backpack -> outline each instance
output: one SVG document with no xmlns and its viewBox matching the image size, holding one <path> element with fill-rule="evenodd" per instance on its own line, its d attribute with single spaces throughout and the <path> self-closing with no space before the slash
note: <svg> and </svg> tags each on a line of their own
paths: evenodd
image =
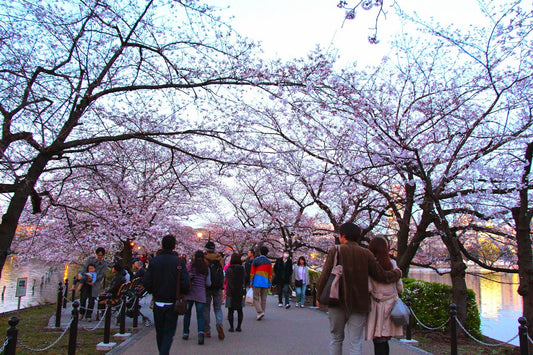
<svg viewBox="0 0 533 355">
<path fill-rule="evenodd" d="M 222 266 L 218 260 L 214 260 L 216 261 L 210 261 L 208 266 L 209 268 L 210 277 L 211 281 L 211 286 L 207 288 L 213 290 L 223 289 L 224 279 L 224 274 Z"/>
</svg>

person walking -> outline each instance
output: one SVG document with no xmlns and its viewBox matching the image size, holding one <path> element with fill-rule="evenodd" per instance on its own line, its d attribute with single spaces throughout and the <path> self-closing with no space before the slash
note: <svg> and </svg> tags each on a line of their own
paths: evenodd
<svg viewBox="0 0 533 355">
<path fill-rule="evenodd" d="M 340 245 L 338 249 L 339 254 L 338 259 L 343 268 L 340 288 L 339 301 L 337 305 L 329 305 L 328 310 L 328 315 L 330 326 L 330 335 L 329 354 L 334 355 L 342 354 L 343 342 L 345 338 L 345 329 L 349 344 L 350 354 L 362 354 L 363 334 L 368 313 L 370 309 L 370 300 L 368 284 L 369 276 L 381 282 L 388 283 L 396 282 L 401 276 L 401 271 L 397 269 L 386 271 L 378 264 L 373 253 L 358 244 L 362 236 L 360 228 L 352 223 L 345 223 L 339 227 L 339 237 Z M 330 249 L 317 285 L 317 295 L 321 294 L 331 273 L 337 247 Z"/>
<path fill-rule="evenodd" d="M 242 265 L 241 256 L 237 253 L 233 253 L 230 259 L 230 266 L 227 268 L 225 277 L 227 281 L 226 296 L 226 308 L 228 308 L 228 319 L 230 327 L 228 332 L 238 331 L 236 332 L 241 332 L 242 328 L 241 329 L 243 318 L 243 296 L 245 292 L 245 271 Z M 234 313 L 236 310 L 238 318 L 237 322 L 237 326 L 234 330 Z"/>
<path fill-rule="evenodd" d="M 259 321 L 264 317 L 265 313 L 268 290 L 271 285 L 273 271 L 271 261 L 266 257 L 269 251 L 266 246 L 260 246 L 260 253 L 261 255 L 255 258 L 252 263 L 250 278 L 250 284 L 253 288 L 253 303 L 257 313 L 258 314 L 256 319 Z"/>
<path fill-rule="evenodd" d="M 88 272 L 88 265 L 94 265 L 97 276 L 95 281 L 92 286 L 91 292 L 88 298 L 87 306 L 87 310 L 85 314 L 86 319 L 90 321 L 94 308 L 96 299 L 99 295 L 101 291 L 102 286 L 106 277 L 106 273 L 108 268 L 108 262 L 104 259 L 105 255 L 105 250 L 102 246 L 95 249 L 95 255 L 89 256 L 86 260 L 83 267 L 80 271 L 80 276 Z"/>
<path fill-rule="evenodd" d="M 162 248 L 158 251 L 158 255 L 151 259 L 143 280 L 143 285 L 148 292 L 151 293 L 154 301 L 153 311 L 156 334 L 156 341 L 160 355 L 165 355 L 169 354 L 175 333 L 177 324 L 178 316 L 174 311 L 173 306 L 176 298 L 177 288 L 178 265 L 181 269 L 180 288 L 189 290 L 189 278 L 185 260 L 177 256 L 173 251 L 175 247 L 176 241 L 174 235 L 167 235 L 162 238 L 161 244 Z"/>
<path fill-rule="evenodd" d="M 244 262 L 245 276 L 245 282 L 246 288 L 250 288 L 250 275 L 252 263 L 255 257 L 255 253 L 253 249 L 250 249 L 248 252 L 247 257 Z"/>
<path fill-rule="evenodd" d="M 215 244 L 209 240 L 205 245 L 206 254 L 205 255 L 205 261 L 209 268 L 209 274 L 211 281 L 211 286 L 206 287 L 206 304 L 204 312 L 205 326 L 205 333 L 207 337 L 211 337 L 210 324 L 210 315 L 211 305 L 212 303 L 216 321 L 216 327 L 219 339 L 224 340 L 225 336 L 223 329 L 222 294 L 224 285 L 223 258 L 219 253 L 215 253 Z"/>
<path fill-rule="evenodd" d="M 306 288 L 309 283 L 309 270 L 304 256 L 300 256 L 297 263 L 293 266 L 292 280 L 295 286 L 296 298 L 296 307 L 304 308 L 305 300 L 305 294 Z"/>
<path fill-rule="evenodd" d="M 206 282 L 208 275 L 208 268 L 206 263 L 205 263 L 203 251 L 200 250 L 195 252 L 192 262 L 189 269 L 189 274 L 191 281 L 191 287 L 190 292 L 186 295 L 187 307 L 183 322 L 183 340 L 189 340 L 189 332 L 192 310 L 193 305 L 195 306 L 196 310 L 198 334 L 198 345 L 204 345 L 204 338 L 205 326 L 204 315 L 206 299 Z"/>
<path fill-rule="evenodd" d="M 293 269 L 292 261 L 289 258 L 289 251 L 285 250 L 283 252 L 283 256 L 276 261 L 274 268 L 274 279 L 273 284 L 277 285 L 279 307 L 285 306 L 286 309 L 290 308 L 290 285 Z M 283 295 L 285 299 L 283 304 Z"/>
<path fill-rule="evenodd" d="M 374 355 L 389 355 L 389 347 L 388 340 L 392 337 L 403 336 L 403 326 L 395 324 L 390 317 L 392 309 L 398 297 L 398 293 L 403 291 L 403 284 L 401 279 L 394 283 L 383 283 L 371 278 L 369 280 L 369 291 L 371 295 L 371 300 L 370 311 L 368 315 L 366 340 L 372 340 L 374 344 Z M 386 239 L 382 237 L 374 237 L 369 244 L 369 249 L 375 256 L 380 266 L 385 270 L 391 270 L 397 267 L 396 262 L 390 259 L 388 243 Z"/>
</svg>

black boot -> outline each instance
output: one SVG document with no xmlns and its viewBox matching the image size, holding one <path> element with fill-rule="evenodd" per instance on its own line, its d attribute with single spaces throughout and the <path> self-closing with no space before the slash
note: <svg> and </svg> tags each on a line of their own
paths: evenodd
<svg viewBox="0 0 533 355">
<path fill-rule="evenodd" d="M 230 326 L 229 331 L 230 332 L 234 332 L 234 316 L 233 311 L 231 308 L 228 312 L 228 321 Z"/>
<path fill-rule="evenodd" d="M 238 322 L 237 326 L 236 331 L 240 332 L 241 331 L 241 327 L 243 319 L 243 313 L 242 309 L 238 309 L 237 312 L 238 318 Z"/>
<path fill-rule="evenodd" d="M 200 345 L 204 345 L 204 334 L 198 334 L 198 344 Z"/>
</svg>

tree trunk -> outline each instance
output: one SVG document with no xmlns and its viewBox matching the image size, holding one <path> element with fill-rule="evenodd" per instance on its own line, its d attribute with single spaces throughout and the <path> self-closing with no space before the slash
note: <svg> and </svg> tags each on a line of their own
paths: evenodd
<svg viewBox="0 0 533 355">
<path fill-rule="evenodd" d="M 452 302 L 457 306 L 457 317 L 466 329 L 467 311 L 467 298 L 466 273 L 467 267 L 463 260 L 462 255 L 456 241 L 452 237 L 444 236 L 441 238 L 446 246 L 450 256 L 451 277 L 452 283 Z"/>
<path fill-rule="evenodd" d="M 11 245 L 14 238 L 20 217 L 30 194 L 34 189 L 36 184 L 51 156 L 46 154 L 40 153 L 35 159 L 29 169 L 25 179 L 24 179 L 17 184 L 17 188 L 11 198 L 6 212 L 2 217 L 2 221 L 0 225 L 0 278 L 7 256 L 7 252 Z"/>
<path fill-rule="evenodd" d="M 528 187 L 529 178 L 533 156 L 533 141 L 527 147 L 525 157 L 527 164 L 524 168 L 524 172 L 522 176 L 522 186 L 526 186 L 519 192 L 519 206 L 512 209 L 513 219 L 515 220 L 516 228 L 517 253 L 520 285 L 518 289 L 519 296 L 522 296 L 523 304 L 523 316 L 528 320 L 528 333 L 533 339 L 533 261 L 531 235 L 531 229 L 530 225 L 533 215 L 533 209 L 529 208 Z"/>
<path fill-rule="evenodd" d="M 127 240 L 122 240 L 123 246 L 123 248 L 120 254 L 121 254 L 121 262 L 122 266 L 131 269 L 132 261 L 132 251 L 133 249 L 131 244 L 130 243 L 134 240 L 132 239 L 125 239 Z"/>
</svg>

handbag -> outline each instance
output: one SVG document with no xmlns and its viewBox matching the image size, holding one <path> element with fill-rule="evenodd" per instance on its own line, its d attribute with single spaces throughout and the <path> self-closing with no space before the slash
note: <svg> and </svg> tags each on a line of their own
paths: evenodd
<svg viewBox="0 0 533 355">
<path fill-rule="evenodd" d="M 335 247 L 334 265 L 324 288 L 321 293 L 319 300 L 320 304 L 325 305 L 334 305 L 338 304 L 339 300 L 339 293 L 340 281 L 343 273 L 343 269 L 340 258 L 339 246 Z"/>
<path fill-rule="evenodd" d="M 410 314 L 410 310 L 400 298 L 398 298 L 395 303 L 391 312 L 391 318 L 393 322 L 397 325 L 402 326 L 408 325 L 409 323 Z"/>
<path fill-rule="evenodd" d="M 295 280 L 294 285 L 295 283 L 295 287 L 302 287 L 303 285 L 303 280 Z"/>
<path fill-rule="evenodd" d="M 182 265 L 180 264 L 177 268 L 177 278 L 176 295 L 176 299 L 173 306 L 174 312 L 178 315 L 183 315 L 186 313 L 187 305 L 187 301 L 185 300 L 185 296 L 182 292 L 181 294 L 181 289 L 180 284 L 181 286 L 182 269 Z"/>
</svg>

